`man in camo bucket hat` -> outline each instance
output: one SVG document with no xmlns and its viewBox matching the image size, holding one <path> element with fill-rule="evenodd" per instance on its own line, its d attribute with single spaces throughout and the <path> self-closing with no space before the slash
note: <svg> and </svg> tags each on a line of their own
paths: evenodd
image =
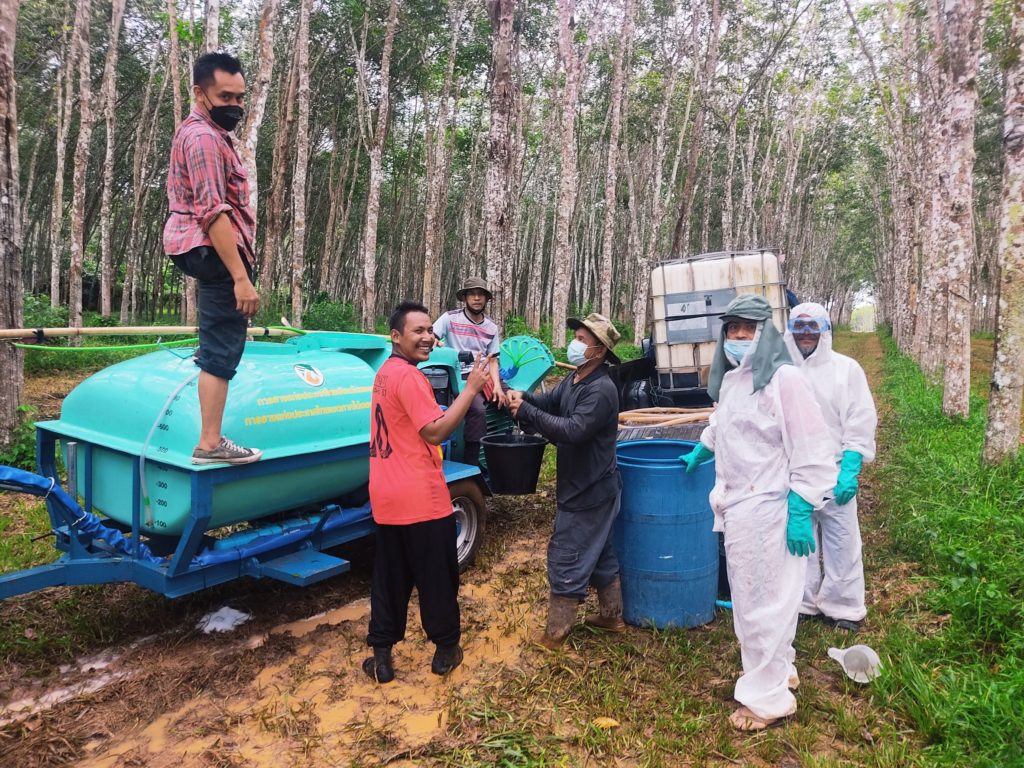
<svg viewBox="0 0 1024 768">
<path fill-rule="evenodd" d="M 555 649 L 563 645 L 576 621 L 577 605 L 585 599 L 589 585 L 597 589 L 600 611 L 585 618 L 587 625 L 611 632 L 624 632 L 619 566 L 611 541 L 612 525 L 619 511 L 621 485 L 615 452 L 618 421 L 618 394 L 605 362 L 619 363 L 613 349 L 621 336 L 610 320 L 596 312 L 583 319 L 568 319 L 566 323 L 575 335 L 567 350 L 568 361 L 577 369 L 548 394 L 510 392 L 510 409 L 524 429 L 539 433 L 557 446 L 557 512 L 547 554 L 547 567 L 550 592 L 546 629 L 537 641 L 546 648 Z"/>
</svg>

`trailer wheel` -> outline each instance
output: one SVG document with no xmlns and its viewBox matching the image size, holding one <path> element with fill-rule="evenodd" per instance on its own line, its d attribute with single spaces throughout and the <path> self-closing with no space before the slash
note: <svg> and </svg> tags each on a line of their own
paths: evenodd
<svg viewBox="0 0 1024 768">
<path fill-rule="evenodd" d="M 487 520 L 487 509 L 482 492 L 473 480 L 462 480 L 450 484 L 449 488 L 456 521 L 456 544 L 460 574 L 475 563 L 476 556 L 482 542 Z"/>
</svg>

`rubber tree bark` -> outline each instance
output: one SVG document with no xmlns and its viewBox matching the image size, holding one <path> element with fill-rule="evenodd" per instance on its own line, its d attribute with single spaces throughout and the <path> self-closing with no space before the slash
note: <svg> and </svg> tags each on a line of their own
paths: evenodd
<svg viewBox="0 0 1024 768">
<path fill-rule="evenodd" d="M 1000 278 L 996 342 L 983 458 L 985 462 L 993 464 L 1015 456 L 1019 450 L 1022 393 L 1024 389 L 1024 0 L 1014 0 L 1008 61 L 1003 130 L 1004 162 L 1000 216 L 1000 236 L 999 240 Z"/>
<path fill-rule="evenodd" d="M 15 35 L 20 0 L 0 0 L 0 328 L 22 328 L 21 242 L 22 234 L 19 187 L 18 132 L 14 59 Z M 23 351 L 10 344 L 0 344 L 0 367 L 5 373 L 0 379 L 0 448 L 9 446 L 20 420 L 19 408 L 23 381 Z"/>
</svg>

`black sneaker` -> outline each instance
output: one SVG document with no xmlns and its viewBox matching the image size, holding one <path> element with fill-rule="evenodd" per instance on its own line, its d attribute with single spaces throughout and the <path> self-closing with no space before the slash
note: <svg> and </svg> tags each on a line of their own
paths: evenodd
<svg viewBox="0 0 1024 768">
<path fill-rule="evenodd" d="M 834 621 L 834 627 L 849 634 L 855 634 L 859 632 L 861 623 L 859 621 L 840 619 Z"/>
<path fill-rule="evenodd" d="M 431 671 L 436 675 L 443 676 L 448 674 L 462 663 L 464 655 L 460 645 L 456 644 L 451 646 L 437 646 L 431 665 Z"/>
<path fill-rule="evenodd" d="M 375 647 L 373 656 L 365 659 L 362 665 L 363 671 L 374 681 L 382 684 L 390 682 L 394 679 L 395 675 L 390 647 L 383 647 L 379 648 Z"/>
</svg>

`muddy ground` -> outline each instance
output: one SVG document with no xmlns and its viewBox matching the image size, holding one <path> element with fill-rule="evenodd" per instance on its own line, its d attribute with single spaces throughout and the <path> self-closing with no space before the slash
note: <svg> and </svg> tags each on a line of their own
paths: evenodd
<svg viewBox="0 0 1024 768">
<path fill-rule="evenodd" d="M 0 606 L 0 617 L 31 614 L 42 631 L 59 631 L 63 604 L 95 598 L 112 606 L 130 607 L 137 600 L 163 602 L 150 628 L 140 621 L 130 638 L 108 647 L 84 649 L 56 669 L 36 670 L 13 662 L 0 671 L 0 765 L 34 766 L 72 764 L 98 766 L 263 765 L 415 765 L 401 758 L 444 734 L 451 699 L 477 687 L 503 665 L 530 666 L 544 653 L 529 643 L 529 633 L 543 621 L 545 514 L 543 498 L 527 505 L 526 516 L 495 502 L 486 547 L 476 568 L 464 575 L 461 596 L 465 664 L 443 681 L 428 671 L 433 650 L 419 626 L 414 599 L 407 641 L 395 648 L 396 681 L 384 687 L 371 682 L 361 671 L 368 620 L 372 544 L 356 544 L 343 552 L 353 563 L 352 572 L 305 590 L 266 582 L 237 582 L 178 602 L 150 597 L 131 585 L 102 588 L 57 588 L 9 600 Z M 227 605 L 252 617 L 231 632 L 203 634 L 195 625 L 208 612 Z"/>
<path fill-rule="evenodd" d="M 599 638 L 579 627 L 565 653 L 557 658 L 529 642 L 542 625 L 546 606 L 545 545 L 553 514 L 552 487 L 532 497 L 494 499 L 484 548 L 475 567 L 464 575 L 461 594 L 466 662 L 445 680 L 429 673 L 432 645 L 425 639 L 412 607 L 407 641 L 395 648 L 397 681 L 380 687 L 363 675 L 373 543 L 357 543 L 338 553 L 352 561 L 352 572 L 303 590 L 274 582 L 244 580 L 171 601 L 129 585 L 51 589 L 0 603 L 0 622 L 18 620 L 32 632 L 91 637 L 86 647 L 70 647 L 44 660 L 16 653 L 0 662 L 0 766 L 209 766 L 624 765 L 800 765 L 808 754 L 838 764 L 904 764 L 899 761 L 861 762 L 881 746 L 898 756 L 912 738 L 889 712 L 875 709 L 834 670 L 821 650 L 832 640 L 815 627 L 801 647 L 802 696 L 809 706 L 793 725 L 755 738 L 735 734 L 726 724 L 739 658 L 727 613 L 706 627 L 673 637 L 633 627 L 618 639 Z M 903 609 L 921 588 L 912 563 L 869 563 L 872 616 Z M 55 377 L 30 382 L 29 397 L 51 418 L 74 380 Z M 211 611 L 228 606 L 252 617 L 231 632 L 204 634 L 195 625 Z M 873 335 L 852 342 L 874 384 L 880 375 L 881 348 Z M 869 481 L 862 492 L 866 550 L 887 537 L 883 526 L 870 515 L 873 489 Z M 602 741 L 599 713 L 608 711 L 624 722 L 619 742 Z M 693 753 L 650 744 L 692 731 Z M 678 703 L 679 712 L 650 712 L 671 678 L 667 707 Z M 559 762 L 546 762 L 542 735 L 558 739 Z M 609 672 L 608 691 L 593 688 L 603 668 Z M 488 746 L 463 760 L 467 743 Z M 97 626 L 84 633 L 78 623 L 84 615 Z M 12 501 L 0 497 L 0 513 L 9 513 Z M 503 733 L 520 737 L 502 748 Z M 521 751 L 523 743 L 536 746 L 530 756 Z M 651 676 L 644 660 L 660 665 Z M 665 646 L 687 649 L 683 656 Z"/>
<path fill-rule="evenodd" d="M 150 625 L 140 621 L 124 641 L 108 646 L 69 650 L 66 662 L 43 670 L 15 660 L 0 668 L 0 765 L 35 766 L 69 764 L 100 766 L 263 765 L 414 765 L 404 757 L 445 733 L 451 699 L 478 686 L 503 665 L 529 666 L 543 652 L 529 643 L 529 634 L 543 622 L 544 558 L 547 529 L 553 510 L 548 491 L 525 500 L 492 500 L 487 542 L 476 567 L 464 575 L 460 599 L 463 616 L 465 662 L 445 680 L 429 672 L 432 649 L 415 617 L 411 617 L 407 641 L 395 648 L 396 682 L 380 687 L 361 672 L 369 613 L 368 597 L 373 542 L 355 543 L 341 552 L 354 564 L 351 572 L 305 590 L 268 582 L 240 582 L 171 602 L 127 584 L 101 588 L 56 588 L 0 603 L 0 618 L 16 616 L 40 627 L 27 632 L 61 632 L 63 610 L 69 605 L 142 606 L 147 614 L 158 614 Z M 57 418 L 61 400 L 82 377 L 54 375 L 27 380 L 26 395 L 40 419 Z M 252 616 L 231 632 L 203 634 L 195 625 L 204 615 L 226 605 Z M 0 513 L 14 517 L 23 500 L 11 494 L 0 494 Z"/>
</svg>

